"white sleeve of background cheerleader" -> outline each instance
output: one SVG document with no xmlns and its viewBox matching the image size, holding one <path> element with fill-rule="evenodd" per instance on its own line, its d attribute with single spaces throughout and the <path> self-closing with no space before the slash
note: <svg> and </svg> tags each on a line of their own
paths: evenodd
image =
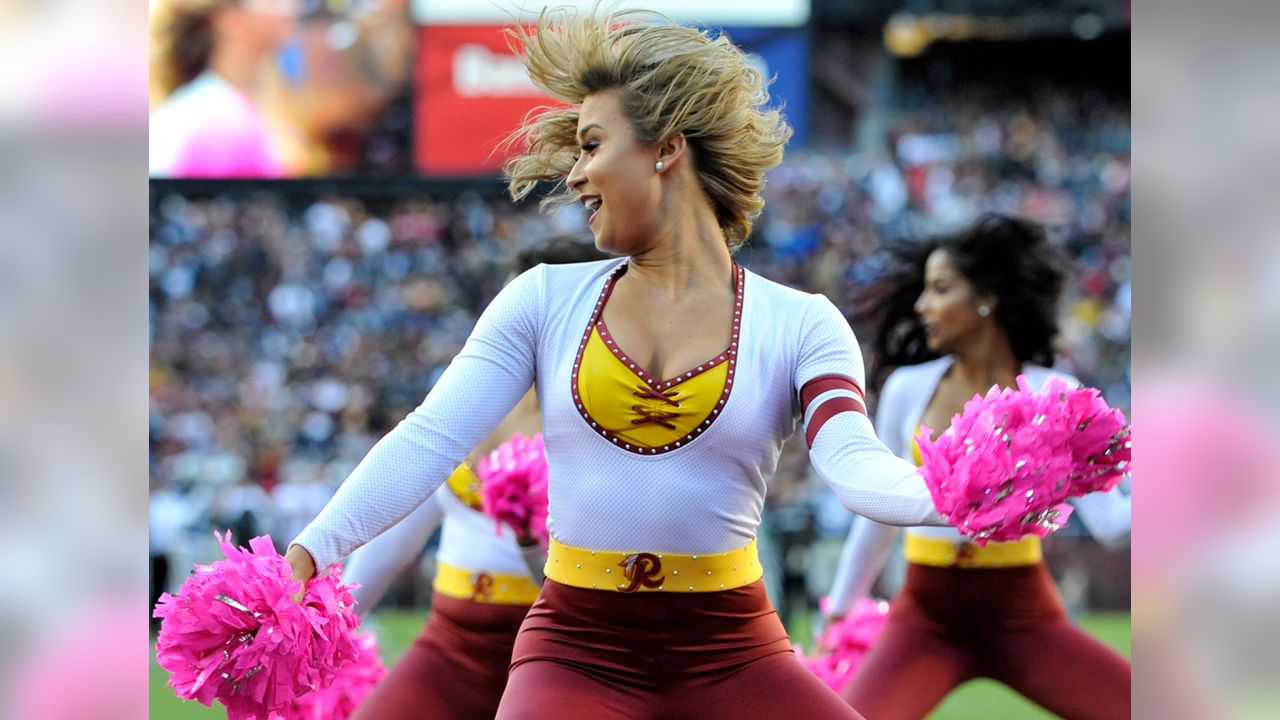
<svg viewBox="0 0 1280 720">
<path fill-rule="evenodd" d="M 831 487 L 842 504 L 849 510 L 881 523 L 904 526 L 949 524 L 936 510 L 926 486 L 913 465 L 894 454 L 876 435 L 867 414 L 863 391 L 864 369 L 859 347 L 850 327 L 832 303 L 823 296 L 816 296 L 802 320 L 799 355 L 793 384 L 799 396 L 810 460 L 818 475 Z"/>
<path fill-rule="evenodd" d="M 899 527 L 886 525 L 861 517 L 855 517 L 843 547 L 831 589 L 828 595 L 828 615 L 841 616 L 852 610 L 857 601 L 869 596 L 872 587 L 897 543 L 903 530 Z"/>
<path fill-rule="evenodd" d="M 1091 535 L 1103 546 L 1112 549 L 1119 549 L 1129 546 L 1131 530 L 1130 496 L 1117 486 L 1108 492 L 1097 492 L 1068 500 L 1078 511 L 1078 516 Z M 1051 370 L 1041 373 L 1041 387 L 1054 377 L 1061 378 L 1071 387 L 1083 385 L 1079 379 L 1062 371 Z"/>
<path fill-rule="evenodd" d="M 356 610 L 361 617 L 367 616 L 376 606 L 392 583 L 420 554 L 425 544 L 443 521 L 444 513 L 437 495 L 433 495 L 401 521 L 352 553 L 344 567 L 343 582 L 360 584 L 352 593 L 357 603 Z"/>
<path fill-rule="evenodd" d="M 318 573 L 405 518 L 439 487 L 476 444 L 485 438 L 525 394 L 534 381 L 535 355 L 541 323 L 544 269 L 541 265 L 525 273 L 504 288 L 484 312 L 467 341 L 419 407 L 380 440 L 360 462 L 319 515 L 292 541 L 312 554 Z"/>
<path fill-rule="evenodd" d="M 1129 546 L 1131 531 L 1131 507 L 1130 496 L 1117 486 L 1108 492 L 1096 492 L 1080 497 L 1069 499 L 1077 510 L 1080 519 L 1092 536 L 1105 547 L 1112 549 L 1119 549 Z"/>
</svg>

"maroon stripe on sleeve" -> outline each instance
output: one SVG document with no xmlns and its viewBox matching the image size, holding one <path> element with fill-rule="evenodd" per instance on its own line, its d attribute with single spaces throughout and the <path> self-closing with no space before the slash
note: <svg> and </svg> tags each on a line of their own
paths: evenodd
<svg viewBox="0 0 1280 720">
<path fill-rule="evenodd" d="M 802 414 L 807 412 L 809 405 L 815 397 L 830 390 L 845 389 L 852 391 L 865 402 L 865 396 L 862 390 L 853 379 L 846 376 L 834 374 L 829 374 L 816 377 L 805 383 L 800 392 Z"/>
<path fill-rule="evenodd" d="M 815 411 L 814 415 L 806 427 L 805 436 L 807 446 L 811 447 L 818 432 L 827 420 L 842 412 L 851 411 L 865 414 L 865 409 L 859 401 L 846 396 L 832 398 L 825 402 Z"/>
</svg>

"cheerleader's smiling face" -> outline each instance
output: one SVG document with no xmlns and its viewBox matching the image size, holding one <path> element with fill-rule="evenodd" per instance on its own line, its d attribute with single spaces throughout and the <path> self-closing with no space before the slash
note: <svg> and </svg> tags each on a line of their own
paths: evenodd
<svg viewBox="0 0 1280 720">
<path fill-rule="evenodd" d="M 620 95 L 615 91 L 603 91 L 587 96 L 580 107 L 578 126 L 579 156 L 567 179 L 568 186 L 577 193 L 586 211 L 589 224 L 599 250 L 622 255 L 633 255 L 645 250 L 654 237 L 659 214 L 660 190 L 654 166 L 659 156 L 658 148 L 638 142 L 631 124 L 623 110 Z"/>
<path fill-rule="evenodd" d="M 930 350 L 936 352 L 953 352 L 968 337 L 974 336 L 988 319 L 979 313 L 979 307 L 983 301 L 994 302 L 987 298 L 980 298 L 974 285 L 961 273 L 945 250 L 936 250 L 928 256 L 925 266 L 924 289 L 913 306 L 924 326 L 927 344 Z"/>
</svg>

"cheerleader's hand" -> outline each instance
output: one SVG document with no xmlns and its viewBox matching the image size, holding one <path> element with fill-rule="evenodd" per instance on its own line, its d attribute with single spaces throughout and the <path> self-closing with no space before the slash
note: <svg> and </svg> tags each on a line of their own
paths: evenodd
<svg viewBox="0 0 1280 720">
<path fill-rule="evenodd" d="M 300 545 L 294 544 L 288 548 L 285 557 L 292 569 L 294 581 L 301 583 L 302 588 L 294 595 L 294 600 L 300 603 L 305 593 L 305 588 L 308 581 L 316 575 L 315 563 L 309 552 Z"/>
</svg>

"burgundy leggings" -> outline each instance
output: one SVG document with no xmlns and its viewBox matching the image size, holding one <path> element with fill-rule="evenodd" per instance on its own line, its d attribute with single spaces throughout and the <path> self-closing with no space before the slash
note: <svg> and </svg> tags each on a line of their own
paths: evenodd
<svg viewBox="0 0 1280 720">
<path fill-rule="evenodd" d="M 516 634 L 528 608 L 524 606 L 480 603 L 448 597 L 437 592 L 433 594 L 432 614 L 422 632 L 408 651 L 389 671 L 352 716 L 354 720 L 492 720 L 507 681 L 507 671 Z"/>
<path fill-rule="evenodd" d="M 886 627 L 841 695 L 855 708 L 872 720 L 905 720 L 925 717 L 957 684 L 983 676 L 1005 684 L 1041 706 L 1065 718 L 1083 720 L 1131 717 L 1130 662 L 1070 623 L 1044 562 L 1032 566 L 1000 569 L 958 569 L 909 564 L 906 586 L 895 601 Z"/>
<path fill-rule="evenodd" d="M 729 718 L 740 720 L 860 719 L 858 715 L 795 659 L 788 636 L 767 598 L 762 580 L 738 589 L 705 593 L 621 593 L 580 589 L 547 580 L 517 637 L 509 681 L 496 717 L 502 720 L 705 720 Z"/>
</svg>

